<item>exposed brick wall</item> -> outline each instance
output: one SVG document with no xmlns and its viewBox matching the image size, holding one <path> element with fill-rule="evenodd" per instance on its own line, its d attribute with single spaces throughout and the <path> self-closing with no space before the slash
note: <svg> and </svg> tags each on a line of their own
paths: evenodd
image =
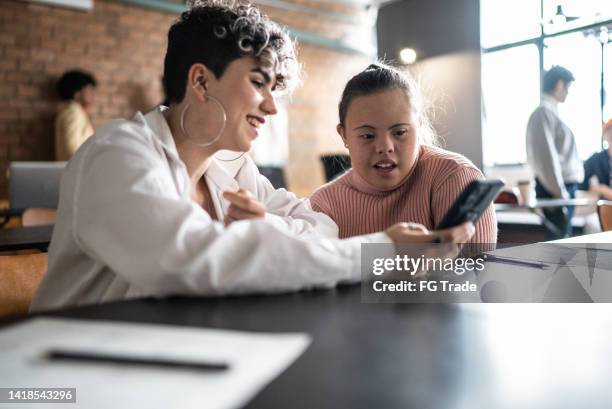
<svg viewBox="0 0 612 409">
<path fill-rule="evenodd" d="M 99 81 L 96 109 L 92 119 L 96 127 L 113 117 L 128 117 L 138 110 L 148 110 L 160 102 L 162 95 L 160 82 L 168 28 L 178 15 L 149 10 L 111 0 L 95 0 L 93 10 L 89 12 L 32 4 L 14 0 L 3 0 L 0 9 L 0 197 L 5 199 L 7 192 L 6 170 L 8 162 L 18 160 L 53 160 L 53 122 L 56 111 L 55 80 L 67 69 L 79 67 L 93 72 Z M 348 54 L 317 46 L 302 43 L 299 52 L 305 71 L 305 83 L 294 95 L 290 110 L 290 162 L 288 173 L 290 188 L 300 195 L 307 195 L 324 181 L 317 157 L 322 152 L 337 151 L 343 149 L 335 133 L 337 103 L 344 83 L 354 73 L 368 64 L 367 58 L 360 55 Z M 336 19 L 275 9 L 264 9 L 272 19 L 299 29 L 339 39 L 356 27 Z M 336 11 L 361 13 L 349 7 L 324 5 Z M 323 3 L 296 0 L 296 3 L 320 7 Z"/>
</svg>

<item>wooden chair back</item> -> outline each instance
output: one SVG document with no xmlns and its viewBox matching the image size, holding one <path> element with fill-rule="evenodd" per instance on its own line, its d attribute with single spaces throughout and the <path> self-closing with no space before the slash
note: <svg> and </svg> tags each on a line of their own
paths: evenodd
<svg viewBox="0 0 612 409">
<path fill-rule="evenodd" d="M 598 210 L 600 223 L 603 231 L 608 231 L 612 230 L 612 204 L 607 204 L 603 203 L 605 204 L 600 204 Z"/>
<path fill-rule="evenodd" d="M 35 292 L 47 270 L 48 264 L 48 253 L 34 253 L 35 254 L 0 255 L 0 316 L 4 316 L 20 314 L 26 314 L 28 310 Z"/>
</svg>

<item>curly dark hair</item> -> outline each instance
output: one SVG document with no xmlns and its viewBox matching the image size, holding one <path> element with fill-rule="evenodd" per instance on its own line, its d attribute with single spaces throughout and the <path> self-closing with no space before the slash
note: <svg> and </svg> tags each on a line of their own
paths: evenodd
<svg viewBox="0 0 612 409">
<path fill-rule="evenodd" d="M 284 28 L 271 21 L 254 6 L 248 3 L 228 0 L 195 0 L 190 3 L 190 9 L 182 13 L 180 19 L 172 25 L 168 33 L 168 46 L 164 64 L 163 84 L 169 103 L 180 103 L 184 97 L 188 71 L 193 64 L 201 63 L 211 70 L 217 78 L 221 77 L 229 64 L 236 59 L 247 56 L 252 56 L 264 67 L 274 70 L 276 77 L 276 89 L 291 89 L 298 79 L 299 67 L 296 57 L 295 46 Z"/>
<path fill-rule="evenodd" d="M 96 87 L 97 85 L 97 81 L 91 73 L 78 69 L 72 69 L 62 74 L 62 75 L 56 84 L 56 90 L 61 100 L 70 100 L 74 99 L 75 94 L 84 88 L 89 85 Z"/>
</svg>

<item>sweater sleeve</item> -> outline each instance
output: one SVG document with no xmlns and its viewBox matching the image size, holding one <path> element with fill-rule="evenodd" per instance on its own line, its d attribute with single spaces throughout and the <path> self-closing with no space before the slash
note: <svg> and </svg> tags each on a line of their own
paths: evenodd
<svg viewBox="0 0 612 409">
<path fill-rule="evenodd" d="M 311 206 L 314 211 L 323 213 L 333 218 L 332 213 L 332 207 L 328 197 L 324 192 L 324 190 L 320 189 L 312 194 L 309 200 Z"/>
<path fill-rule="evenodd" d="M 463 191 L 472 181 L 482 179 L 483 175 L 478 169 L 470 167 L 462 167 L 453 173 L 433 189 L 431 200 L 432 217 L 434 225 L 438 225 Z M 475 243 L 488 244 L 497 242 L 497 223 L 493 205 L 490 205 L 476 223 L 475 228 L 475 233 L 469 243 Z"/>
</svg>

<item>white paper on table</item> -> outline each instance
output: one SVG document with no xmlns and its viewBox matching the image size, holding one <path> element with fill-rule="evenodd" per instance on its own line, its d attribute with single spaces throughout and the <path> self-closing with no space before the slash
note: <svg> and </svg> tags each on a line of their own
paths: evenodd
<svg viewBox="0 0 612 409">
<path fill-rule="evenodd" d="M 51 318 L 35 318 L 0 331 L 0 388 L 76 388 L 76 403 L 52 404 L 53 408 L 153 409 L 158 408 L 237 408 L 245 404 L 300 356 L 311 342 L 307 334 L 280 334 L 256 333 L 172 326 Z M 112 353 L 138 357 L 151 357 L 205 361 L 225 361 L 231 366 L 227 371 L 213 372 L 198 370 L 153 368 L 122 364 L 48 361 L 43 355 L 51 348 L 82 351 Z M 45 403 L 37 404 L 27 403 L 27 407 L 50 407 Z"/>
</svg>

